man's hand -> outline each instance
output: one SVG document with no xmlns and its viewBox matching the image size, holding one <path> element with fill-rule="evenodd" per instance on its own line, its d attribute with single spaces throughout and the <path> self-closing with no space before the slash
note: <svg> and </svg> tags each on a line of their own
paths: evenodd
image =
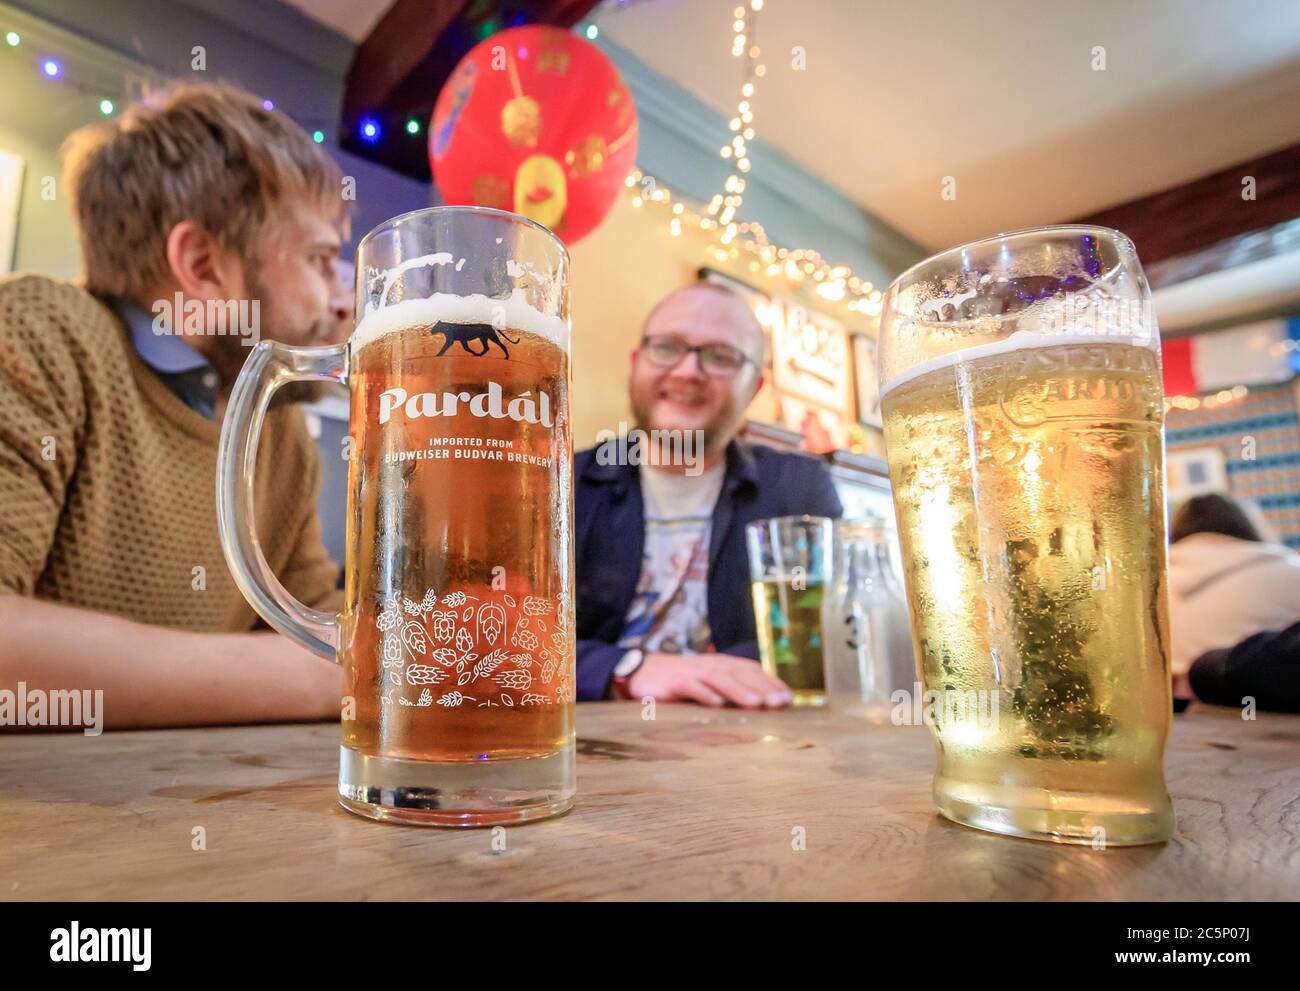
<svg viewBox="0 0 1300 991">
<path fill-rule="evenodd" d="M 252 664 L 259 665 L 275 683 L 267 688 L 268 694 L 278 698 L 286 718 L 308 720 L 336 720 L 340 716 L 344 683 L 343 671 L 338 664 L 313 653 L 274 631 L 218 635 L 233 645 L 236 651 L 243 650 Z"/>
<path fill-rule="evenodd" d="M 688 700 L 715 707 L 730 704 L 745 708 L 783 708 L 792 702 L 792 692 L 783 682 L 763 671 L 758 663 L 750 659 L 723 654 L 680 655 L 655 653 L 646 655 L 644 661 L 628 681 L 627 690 L 632 699 L 638 700 L 647 697 L 662 701 Z"/>
<path fill-rule="evenodd" d="M 80 689 L 103 690 L 104 728 L 113 729 L 339 719 L 345 677 L 339 667 L 273 632 L 195 633 L 141 624 L 120 617 L 14 595 L 0 594 L 0 689 L 12 689 L 22 680 L 32 689 L 53 690 Z"/>
</svg>

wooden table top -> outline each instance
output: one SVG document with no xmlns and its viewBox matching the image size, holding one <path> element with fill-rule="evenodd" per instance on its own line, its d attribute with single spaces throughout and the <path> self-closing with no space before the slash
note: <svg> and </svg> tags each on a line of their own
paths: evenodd
<svg viewBox="0 0 1300 991">
<path fill-rule="evenodd" d="M 995 836 L 952 824 L 936 815 L 929 796 L 934 751 L 926 728 L 875 726 L 828 711 L 747 712 L 661 704 L 650 722 L 635 703 L 579 705 L 579 793 L 575 810 L 561 818 L 507 829 L 494 848 L 492 831 L 397 827 L 346 814 L 334 801 L 338 730 L 330 724 L 111 733 L 7 736 L 0 742 L 0 898 L 7 899 L 951 899 L 1279 899 L 1300 897 L 1300 717 L 1265 714 L 1246 722 L 1234 711 L 1197 707 L 1175 719 L 1166 765 L 1179 825 L 1175 839 L 1161 846 L 1100 850 Z M 207 850 L 192 850 L 195 827 L 202 827 Z M 802 827 L 806 849 L 795 850 L 796 827 Z"/>
</svg>

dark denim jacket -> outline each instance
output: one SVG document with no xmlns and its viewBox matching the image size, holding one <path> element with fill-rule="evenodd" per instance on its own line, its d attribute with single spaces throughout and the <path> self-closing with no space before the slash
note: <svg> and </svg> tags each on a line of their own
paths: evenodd
<svg viewBox="0 0 1300 991">
<path fill-rule="evenodd" d="M 639 467 L 598 463 L 595 447 L 575 454 L 577 625 L 577 699 L 598 700 L 607 697 L 612 670 L 626 651 L 617 645 L 641 572 L 645 533 Z M 708 621 L 716 651 L 757 659 L 758 653 L 744 530 L 747 523 L 764 518 L 805 514 L 838 518 L 843 510 L 825 463 L 812 457 L 733 440 L 727 449 L 724 482 L 713 514 L 707 583 Z"/>
</svg>

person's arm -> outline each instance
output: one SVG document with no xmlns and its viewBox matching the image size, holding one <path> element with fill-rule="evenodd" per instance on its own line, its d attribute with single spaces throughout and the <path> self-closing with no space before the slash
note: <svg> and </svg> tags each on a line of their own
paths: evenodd
<svg viewBox="0 0 1300 991">
<path fill-rule="evenodd" d="M 598 640 L 578 640 L 576 647 L 576 696 L 578 701 L 599 701 L 610 698 L 610 685 L 614 668 L 628 649 Z"/>
<path fill-rule="evenodd" d="M 799 496 L 800 504 L 799 513 L 838 519 L 843 516 L 843 508 L 828 467 L 824 462 L 805 459 L 809 461 L 812 469 L 806 485 L 802 487 Z"/>
<path fill-rule="evenodd" d="M 80 377 L 87 372 L 64 330 L 44 309 L 31 306 L 21 279 L 0 286 L 0 689 L 14 690 L 21 680 L 31 690 L 103 689 L 106 725 L 118 727 L 337 718 L 342 680 L 338 668 L 274 634 L 198 634 L 160 628 L 33 598 L 36 585 L 45 567 L 78 459 L 86 415 Z"/>
<path fill-rule="evenodd" d="M 1207 703 L 1240 707 L 1248 697 L 1253 699 L 1258 710 L 1300 712 L 1300 622 L 1281 631 L 1259 633 L 1230 648 L 1211 651 L 1198 658 L 1192 665 L 1188 673 L 1191 688 L 1197 698 Z"/>
<path fill-rule="evenodd" d="M 294 409 L 291 430 L 296 431 L 296 442 L 304 460 L 299 471 L 305 483 L 295 491 L 294 498 L 300 500 L 297 516 L 297 534 L 288 560 L 277 576 L 287 591 L 308 607 L 330 610 L 339 609 L 343 594 L 338 588 L 339 566 L 330 557 L 324 544 L 317 506 L 321 489 L 321 473 L 320 454 L 309 434 L 300 412 Z M 267 465 L 266 470 L 274 470 L 273 466 Z"/>
<path fill-rule="evenodd" d="M 758 641 L 754 639 L 735 642 L 727 646 L 720 651 L 729 655 L 742 657 L 757 661 L 760 657 Z"/>
<path fill-rule="evenodd" d="M 750 658 L 714 653 L 688 655 L 648 653 L 626 684 L 627 697 L 636 701 L 651 697 L 659 701 L 689 701 L 711 706 L 733 705 L 748 708 L 780 708 L 790 704 L 792 697 L 788 686 L 765 672 Z M 598 701 L 612 698 L 611 685 L 613 670 L 629 648 L 594 640 L 581 640 L 577 646 L 577 697 L 579 701 Z"/>
<path fill-rule="evenodd" d="M 0 590 L 31 596 L 45 567 L 64 505 L 66 492 L 78 464 L 85 419 L 85 405 L 78 362 L 63 328 L 28 303 L 21 289 L 25 279 L 0 288 Z"/>
<path fill-rule="evenodd" d="M 104 728 L 133 728 L 338 719 L 343 682 L 340 668 L 333 662 L 310 653 L 276 633 L 196 633 L 149 626 L 114 616 L 9 594 L 0 594 L 0 689 L 15 691 L 20 680 L 31 690 L 103 689 Z"/>
<path fill-rule="evenodd" d="M 626 692 L 631 700 L 651 698 L 661 701 L 690 701 L 713 707 L 732 705 L 744 708 L 782 708 L 792 703 L 792 691 L 780 680 L 767 673 L 751 659 L 715 652 L 690 655 L 655 653 L 646 654 L 643 662 L 627 681 Z"/>
</svg>

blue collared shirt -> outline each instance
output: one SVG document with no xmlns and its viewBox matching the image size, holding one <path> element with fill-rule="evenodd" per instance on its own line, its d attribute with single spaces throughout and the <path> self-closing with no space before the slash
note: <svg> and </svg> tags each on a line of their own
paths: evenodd
<svg viewBox="0 0 1300 991">
<path fill-rule="evenodd" d="M 215 371 L 205 358 L 176 334 L 154 332 L 154 316 L 137 305 L 115 299 L 114 307 L 129 329 L 133 346 L 139 356 L 177 397 L 190 408 L 210 420 L 215 420 L 219 380 Z"/>
</svg>

